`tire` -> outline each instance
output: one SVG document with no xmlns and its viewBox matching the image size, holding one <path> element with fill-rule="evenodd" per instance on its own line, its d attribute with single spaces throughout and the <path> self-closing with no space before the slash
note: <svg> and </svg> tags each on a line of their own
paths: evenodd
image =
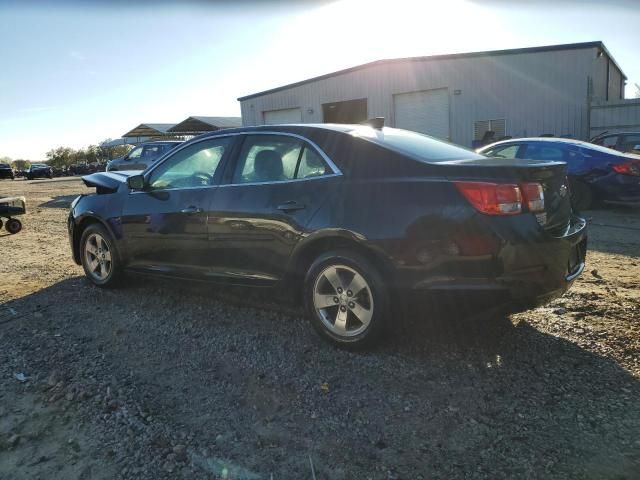
<svg viewBox="0 0 640 480">
<path fill-rule="evenodd" d="M 587 210 L 592 207 L 593 201 L 593 194 L 590 186 L 578 180 L 571 182 L 570 186 L 571 198 L 571 202 L 574 209 L 578 212 L 583 210 Z"/>
<path fill-rule="evenodd" d="M 112 288 L 117 286 L 120 282 L 122 275 L 122 264 L 120 259 L 112 237 L 105 227 L 99 224 L 91 224 L 82 233 L 79 248 L 79 254 L 83 268 L 88 279 L 96 286 L 106 288 Z"/>
<path fill-rule="evenodd" d="M 19 220 L 12 218 L 8 220 L 7 221 L 5 227 L 7 231 L 11 234 L 16 234 L 21 231 L 22 227 L 22 223 Z"/>
<path fill-rule="evenodd" d="M 304 281 L 304 306 L 312 325 L 321 337 L 342 348 L 353 349 L 360 349 L 371 346 L 377 342 L 389 324 L 390 302 L 389 292 L 379 271 L 365 258 L 353 252 L 340 250 L 326 253 L 317 258 L 309 268 Z M 356 281 L 357 291 L 352 287 Z"/>
<path fill-rule="evenodd" d="M 3 226 L 3 222 L 1 218 L 0 220 L 0 228 L 1 230 Z"/>
</svg>

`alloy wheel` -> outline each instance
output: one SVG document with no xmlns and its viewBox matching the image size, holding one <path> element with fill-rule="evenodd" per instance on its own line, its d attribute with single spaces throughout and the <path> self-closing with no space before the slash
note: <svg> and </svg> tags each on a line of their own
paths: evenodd
<svg viewBox="0 0 640 480">
<path fill-rule="evenodd" d="M 107 242 L 99 233 L 93 233 L 87 237 L 85 244 L 85 257 L 87 269 L 90 275 L 99 281 L 103 281 L 107 279 L 111 272 L 112 268 L 112 262 L 111 251 Z"/>
<path fill-rule="evenodd" d="M 352 268 L 345 265 L 331 265 L 323 270 L 315 280 L 313 295 L 313 304 L 317 314 L 326 328 L 334 334 L 343 337 L 351 337 L 359 334 L 366 330 L 370 323 L 373 315 L 374 304 L 371 289 L 363 276 Z"/>
</svg>

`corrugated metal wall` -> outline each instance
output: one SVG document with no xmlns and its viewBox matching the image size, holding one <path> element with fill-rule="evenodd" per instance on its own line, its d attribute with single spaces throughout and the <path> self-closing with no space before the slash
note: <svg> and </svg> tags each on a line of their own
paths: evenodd
<svg viewBox="0 0 640 480">
<path fill-rule="evenodd" d="M 451 141 L 470 147 L 473 138 L 474 122 L 480 120 L 506 119 L 506 134 L 516 137 L 549 133 L 585 139 L 589 134 L 588 113 L 588 77 L 600 74 L 600 59 L 595 48 L 580 49 L 488 56 L 399 62 L 368 67 L 241 101 L 243 125 L 261 125 L 264 111 L 300 107 L 302 111 L 302 121 L 306 123 L 322 122 L 322 104 L 367 97 L 369 117 L 382 116 L 387 119 L 387 125 L 395 125 L 392 95 L 447 87 L 450 97 Z M 606 83 L 606 70 L 603 78 L 592 78 L 592 91 L 602 92 L 601 82 Z"/>
<path fill-rule="evenodd" d="M 608 102 L 594 102 L 591 107 L 591 137 L 606 131 L 640 131 L 640 99 L 629 99 L 627 100 L 619 100 Z"/>
</svg>

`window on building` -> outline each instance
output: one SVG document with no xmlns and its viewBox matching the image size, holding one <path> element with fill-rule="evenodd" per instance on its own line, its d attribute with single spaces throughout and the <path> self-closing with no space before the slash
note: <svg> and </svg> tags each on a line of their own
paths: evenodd
<svg viewBox="0 0 640 480">
<path fill-rule="evenodd" d="M 474 139 L 479 141 L 484 140 L 490 140 L 486 137 L 492 137 L 497 140 L 504 137 L 506 134 L 506 119 L 495 119 L 493 120 L 479 120 L 474 123 Z M 493 131 L 493 134 L 489 133 Z"/>
</svg>

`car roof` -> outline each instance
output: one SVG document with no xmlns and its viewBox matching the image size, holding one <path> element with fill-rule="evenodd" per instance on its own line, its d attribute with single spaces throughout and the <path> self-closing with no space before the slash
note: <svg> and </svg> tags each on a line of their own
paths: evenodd
<svg viewBox="0 0 640 480">
<path fill-rule="evenodd" d="M 559 137 L 526 137 L 522 138 L 515 138 L 496 142 L 482 147 L 477 150 L 483 150 L 500 145 L 514 143 L 528 142 L 532 142 L 561 143 L 569 145 L 577 145 L 587 147 L 593 147 L 593 144 L 585 141 L 574 139 L 563 138 Z"/>
<path fill-rule="evenodd" d="M 640 131 L 626 131 L 622 132 L 613 132 L 605 133 L 598 135 L 592 138 L 597 138 L 599 139 L 612 136 L 627 135 L 640 135 Z"/>
<path fill-rule="evenodd" d="M 153 144 L 177 144 L 184 143 L 184 141 L 182 140 L 157 140 L 159 141 L 154 141 L 144 142 L 136 146 L 141 146 Z"/>
<path fill-rule="evenodd" d="M 228 134 L 246 133 L 266 131 L 285 132 L 298 133 L 311 130 L 328 131 L 347 133 L 357 128 L 362 128 L 364 125 L 352 124 L 323 124 L 306 123 L 304 124 L 286 124 L 268 125 L 250 126 L 244 127 L 223 129 L 205 133 L 199 136 L 198 138 Z"/>
</svg>

